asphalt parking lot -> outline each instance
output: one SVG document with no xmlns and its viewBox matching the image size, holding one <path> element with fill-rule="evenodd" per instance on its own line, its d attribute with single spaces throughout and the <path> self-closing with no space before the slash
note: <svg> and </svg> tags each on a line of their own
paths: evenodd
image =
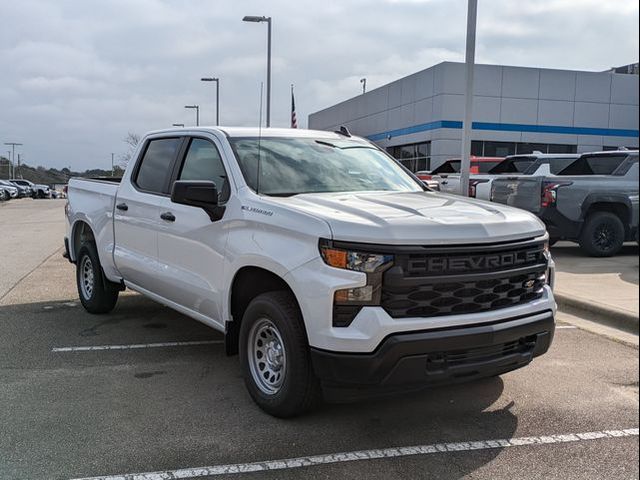
<svg viewBox="0 0 640 480">
<path fill-rule="evenodd" d="M 85 312 L 77 301 L 73 267 L 60 256 L 64 221 L 61 201 L 35 201 L 28 199 L 0 205 L 0 229 L 16 232 L 12 248 L 4 241 L 0 256 L 0 327 L 0 479 L 56 479 L 97 478 L 117 479 L 232 478 L 252 479 L 317 478 L 419 479 L 496 478 L 638 478 L 638 348 L 561 323 L 550 352 L 519 371 L 477 382 L 349 405 L 325 405 L 305 417 L 280 421 L 261 412 L 251 400 L 242 383 L 237 357 L 225 357 L 219 333 L 133 293 L 123 295 L 113 313 L 96 317 Z M 43 230 L 38 219 L 48 222 Z"/>
</svg>

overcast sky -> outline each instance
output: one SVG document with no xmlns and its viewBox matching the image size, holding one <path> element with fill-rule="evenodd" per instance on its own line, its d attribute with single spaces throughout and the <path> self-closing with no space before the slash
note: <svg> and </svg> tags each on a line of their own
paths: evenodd
<svg viewBox="0 0 640 480">
<path fill-rule="evenodd" d="M 360 77 L 368 78 L 368 90 L 442 61 L 463 61 L 467 0 L 300 0 L 294 1 L 214 0 L 0 0 L 0 143 L 13 141 L 25 143 L 19 148 L 28 164 L 79 170 L 97 167 L 110 168 L 111 151 L 120 156 L 127 149 L 123 139 L 128 132 L 140 133 L 177 123 L 194 124 L 194 111 L 183 109 L 184 104 L 201 104 L 201 124 L 214 124 L 214 84 L 198 81 L 203 76 L 220 76 L 222 125 L 258 125 L 260 86 L 266 75 L 266 25 L 241 22 L 243 15 L 273 16 L 272 126 L 288 126 L 290 108 L 289 85 L 294 83 L 299 126 L 306 127 L 308 114 L 360 93 Z M 638 0 L 479 0 L 476 62 L 599 71 L 638 60 Z"/>
</svg>

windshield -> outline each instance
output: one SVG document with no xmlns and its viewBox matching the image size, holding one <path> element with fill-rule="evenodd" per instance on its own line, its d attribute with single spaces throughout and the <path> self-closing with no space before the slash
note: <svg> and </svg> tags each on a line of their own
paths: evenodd
<svg viewBox="0 0 640 480">
<path fill-rule="evenodd" d="M 412 192 L 423 191 L 423 188 L 394 161 L 378 149 L 356 140 L 313 139 L 307 138 L 229 138 L 246 182 L 253 190 L 265 195 L 286 196 L 304 193 L 373 191 L 393 191 Z M 259 151 L 261 155 L 258 183 L 258 165 Z"/>
</svg>

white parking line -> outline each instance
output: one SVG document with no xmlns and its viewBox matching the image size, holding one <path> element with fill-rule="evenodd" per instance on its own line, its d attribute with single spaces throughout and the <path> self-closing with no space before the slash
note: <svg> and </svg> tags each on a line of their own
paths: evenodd
<svg viewBox="0 0 640 480">
<path fill-rule="evenodd" d="M 51 351 L 56 353 L 65 352 L 82 352 L 93 351 L 116 350 L 125 350 L 136 349 L 169 347 L 207 345 L 214 344 L 223 344 L 224 340 L 205 340 L 201 341 L 183 341 L 173 342 L 151 343 L 139 344 L 117 345 L 80 346 L 70 347 L 54 347 Z"/>
<path fill-rule="evenodd" d="M 556 329 L 576 329 L 577 327 L 573 325 L 558 325 L 557 324 Z"/>
<path fill-rule="evenodd" d="M 581 433 L 560 434 L 545 436 L 523 437 L 507 439 L 498 439 L 468 442 L 446 443 L 357 451 L 266 461 L 160 471 L 143 473 L 136 473 L 78 478 L 72 480 L 152 480 L 189 479 L 208 476 L 239 474 L 252 472 L 290 469 L 336 463 L 431 454 L 440 453 L 496 449 L 531 445 L 554 444 L 588 441 L 605 438 L 637 437 L 639 432 L 638 427 L 629 429 L 597 431 Z"/>
</svg>

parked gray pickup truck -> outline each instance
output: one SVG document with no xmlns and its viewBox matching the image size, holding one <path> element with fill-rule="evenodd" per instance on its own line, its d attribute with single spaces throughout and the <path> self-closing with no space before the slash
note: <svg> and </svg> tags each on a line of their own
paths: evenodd
<svg viewBox="0 0 640 480">
<path fill-rule="evenodd" d="M 536 214 L 546 225 L 552 242 L 564 239 L 578 242 L 586 253 L 593 256 L 613 256 L 619 251 L 624 241 L 638 239 L 638 186 L 639 176 L 637 151 L 610 151 L 584 154 L 557 174 L 541 177 L 506 177 L 493 180 L 490 200 L 524 209 Z"/>
</svg>

